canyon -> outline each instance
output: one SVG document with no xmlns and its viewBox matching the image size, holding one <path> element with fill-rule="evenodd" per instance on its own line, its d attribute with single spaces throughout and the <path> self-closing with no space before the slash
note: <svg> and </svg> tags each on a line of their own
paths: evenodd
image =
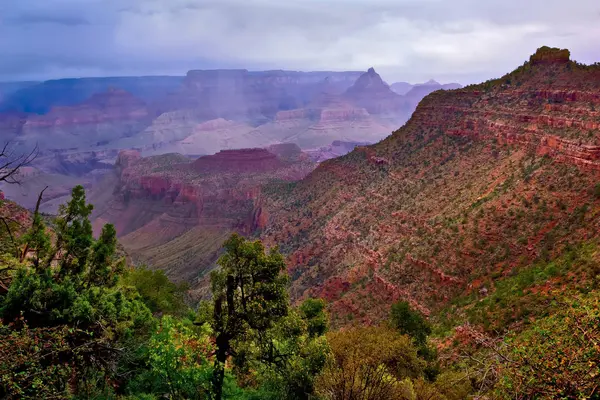
<svg viewBox="0 0 600 400">
<path fill-rule="evenodd" d="M 193 160 L 178 154 L 144 157 L 138 152 L 120 153 L 115 175 L 101 194 L 95 223 L 114 222 L 127 250 L 139 260 L 166 270 L 171 278 L 191 282 L 196 299 L 207 294 L 206 272 L 213 269 L 221 241 L 232 231 L 262 239 L 269 246 L 277 245 L 287 258 L 293 301 L 316 296 L 327 299 L 334 326 L 353 322 L 372 324 L 386 317 L 390 303 L 402 299 L 429 316 L 461 296 L 483 296 L 494 289 L 495 281 L 539 260 L 555 257 L 571 246 L 598 238 L 600 201 L 600 112 L 600 67 L 583 65 L 564 58 L 564 51 L 542 48 L 525 64 L 502 78 L 454 90 L 432 92 L 421 102 L 409 122 L 382 141 L 372 145 L 341 141 L 306 151 L 293 144 L 256 149 L 225 151 Z M 343 94 L 322 96 L 329 99 L 322 104 L 348 104 Z M 294 111 L 286 111 L 278 117 L 297 118 Z M 378 81 L 372 75 L 365 86 Z"/>
<path fill-rule="evenodd" d="M 293 142 L 304 148 L 313 148 L 330 144 L 333 140 L 366 141 L 380 140 L 408 119 L 420 98 L 409 95 L 406 99 L 394 93 L 374 70 L 366 72 L 318 72 L 225 70 L 192 70 L 184 77 L 149 77 L 68 79 L 36 83 L 4 84 L 3 96 L 0 102 L 0 138 L 15 142 L 24 152 L 37 144 L 43 151 L 91 151 L 137 149 L 148 155 L 175 152 L 194 155 L 211 154 L 223 149 L 266 146 L 271 144 Z"/>
<path fill-rule="evenodd" d="M 264 147 L 280 143 L 293 143 L 310 152 L 329 146 L 334 142 L 377 142 L 405 122 L 416 105 L 415 99 L 396 95 L 373 69 L 366 72 L 339 72 L 251 71 L 241 70 L 192 70 L 184 77 L 143 77 L 66 79 L 42 82 L 0 84 L 0 140 L 10 143 L 15 153 L 26 153 L 35 147 L 39 153 L 36 161 L 22 172 L 22 187 L 2 187 L 8 197 L 18 201 L 26 207 L 32 207 L 40 191 L 49 186 L 41 209 L 52 214 L 74 185 L 81 184 L 89 189 L 99 183 L 114 163 L 119 150 L 135 150 L 146 156 L 176 153 L 192 157 L 215 154 L 222 150 Z M 319 161 L 343 154 L 343 145 L 332 152 L 324 151 L 314 158 Z"/>
<path fill-rule="evenodd" d="M 118 155 L 113 173 L 106 175 L 101 183 L 89 192 L 89 198 L 95 204 L 94 217 L 94 228 L 99 229 L 104 223 L 113 223 L 123 245 L 135 261 L 163 269 L 173 278 L 190 282 L 199 297 L 207 289 L 205 280 L 214 263 L 223 242 L 229 234 L 235 231 L 248 235 L 263 228 L 267 217 L 262 205 L 265 187 L 278 182 L 290 184 L 301 179 L 314 169 L 315 163 L 294 144 L 281 144 L 262 149 L 221 150 L 218 154 L 205 156 L 192 160 L 182 155 L 172 154 L 144 157 L 137 151 L 123 151 Z"/>
<path fill-rule="evenodd" d="M 323 297 L 329 301 L 336 325 L 356 321 L 369 324 L 385 317 L 388 304 L 399 299 L 405 300 L 426 314 L 438 311 L 458 296 L 494 288 L 494 280 L 544 257 L 554 257 L 573 244 L 598 237 L 599 221 L 595 216 L 600 207 L 598 184 L 600 177 L 600 114 L 597 110 L 600 92 L 600 67 L 582 65 L 570 60 L 563 50 L 542 48 L 521 67 L 499 79 L 450 91 L 435 91 L 422 101 L 408 123 L 386 139 L 372 146 L 358 147 L 347 155 L 324 162 L 305 179 L 284 192 L 264 199 L 269 219 L 261 237 L 271 245 L 278 244 L 289 257 L 288 272 L 292 279 L 292 297 L 299 299 L 309 296 Z"/>
</svg>

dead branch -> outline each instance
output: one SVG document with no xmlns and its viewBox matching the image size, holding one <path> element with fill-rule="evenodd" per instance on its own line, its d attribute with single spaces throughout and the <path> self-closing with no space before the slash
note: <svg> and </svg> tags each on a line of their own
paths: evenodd
<svg viewBox="0 0 600 400">
<path fill-rule="evenodd" d="M 17 174 L 20 168 L 29 165 L 32 161 L 36 159 L 39 154 L 39 149 L 37 145 L 27 154 L 15 154 L 15 150 L 11 146 L 11 142 L 6 142 L 0 152 L 0 182 L 5 182 L 11 184 L 16 184 L 20 185 L 21 182 L 17 179 Z"/>
</svg>

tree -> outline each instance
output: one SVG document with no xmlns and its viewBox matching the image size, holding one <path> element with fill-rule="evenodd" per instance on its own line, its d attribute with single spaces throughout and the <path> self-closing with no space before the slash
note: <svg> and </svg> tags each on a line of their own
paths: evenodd
<svg viewBox="0 0 600 400">
<path fill-rule="evenodd" d="M 144 266 L 128 269 L 123 278 L 125 284 L 135 287 L 140 294 L 142 299 L 154 314 L 161 313 L 165 313 L 175 315 L 181 315 L 189 310 L 185 302 L 185 297 L 189 286 L 186 282 L 177 284 L 170 281 L 166 274 L 161 270 L 151 270 Z"/>
<path fill-rule="evenodd" d="M 428 336 L 431 332 L 431 326 L 421 313 L 412 309 L 407 301 L 401 301 L 392 305 L 391 310 L 391 322 L 393 327 L 403 334 L 411 336 L 419 347 L 426 346 Z"/>
<path fill-rule="evenodd" d="M 196 332 L 170 316 L 165 316 L 158 323 L 147 343 L 143 347 L 144 369 L 128 383 L 128 391 L 135 394 L 146 393 L 172 399 L 207 399 L 210 392 L 211 384 L 212 368 L 208 358 L 212 351 L 212 347 L 207 332 Z"/>
<path fill-rule="evenodd" d="M 328 329 L 328 316 L 325 312 L 325 302 L 321 299 L 306 299 L 301 305 L 299 310 L 302 317 L 307 323 L 308 333 L 310 337 L 316 337 L 324 335 Z"/>
<path fill-rule="evenodd" d="M 392 326 L 402 334 L 410 336 L 414 341 L 417 347 L 419 356 L 428 362 L 424 371 L 427 378 L 431 381 L 435 380 L 440 371 L 436 347 L 428 346 L 427 339 L 431 331 L 431 325 L 420 312 L 411 308 L 408 302 L 404 301 L 400 301 L 392 305 L 390 321 Z"/>
<path fill-rule="evenodd" d="M 36 376 L 45 376 L 48 370 L 63 371 L 64 367 L 69 371 L 69 386 L 87 383 L 97 372 L 103 376 L 99 381 L 104 382 L 115 374 L 118 358 L 124 349 L 121 342 L 146 328 L 151 320 L 150 311 L 139 298 L 137 292 L 121 285 L 120 278 L 123 271 L 123 260 L 115 256 L 116 234 L 113 225 L 105 225 L 99 238 L 94 240 L 89 219 L 92 208 L 86 201 L 84 189 L 80 185 L 72 190 L 72 198 L 66 205 L 61 206 L 51 235 L 37 211 L 34 216 L 32 227 L 22 238 L 23 246 L 20 262 L 6 294 L 0 297 L 0 317 L 11 324 L 3 330 L 10 330 L 16 346 L 4 341 L 0 347 L 15 361 L 10 367 L 16 378 L 26 381 L 15 384 L 14 380 L 2 384 L 9 390 L 21 388 L 25 385 L 34 392 Z M 40 358 L 33 364 L 17 355 L 29 350 L 18 346 L 26 346 L 32 338 L 49 337 L 49 345 L 60 349 Z M 63 385 L 62 390 L 70 390 Z"/>
<path fill-rule="evenodd" d="M 317 379 L 317 392 L 329 400 L 377 400 L 381 399 L 398 400 L 411 398 L 407 392 L 411 392 L 410 378 L 415 378 L 420 376 L 426 363 L 418 357 L 416 349 L 408 336 L 400 335 L 392 330 L 384 327 L 363 327 L 330 333 L 328 339 L 333 355 L 329 361 L 322 375 Z"/>
<path fill-rule="evenodd" d="M 213 296 L 213 307 L 212 327 L 215 338 L 216 351 L 212 386 L 214 399 L 221 400 L 225 373 L 225 363 L 228 357 L 236 354 L 236 346 L 250 338 L 261 348 L 266 349 L 263 353 L 266 362 L 275 363 L 281 358 L 267 334 L 276 322 L 288 315 L 287 276 L 282 273 L 285 269 L 285 261 L 276 248 L 266 253 L 263 244 L 259 241 L 250 242 L 234 233 L 224 244 L 226 252 L 218 261 L 220 269 L 211 273 L 211 285 Z M 238 356 L 238 362 L 243 359 Z"/>
<path fill-rule="evenodd" d="M 238 379 L 242 382 L 253 382 L 258 389 L 258 399 L 263 400 L 308 400 L 314 398 L 316 378 L 323 370 L 330 354 L 329 347 L 325 336 L 328 318 L 324 310 L 325 306 L 323 300 L 307 299 L 300 307 L 290 309 L 289 314 L 275 323 L 271 329 L 264 333 L 263 337 L 268 339 L 261 342 L 268 345 L 257 345 L 253 342 L 246 341 L 246 346 L 239 350 L 234 360 L 238 374 Z"/>
</svg>

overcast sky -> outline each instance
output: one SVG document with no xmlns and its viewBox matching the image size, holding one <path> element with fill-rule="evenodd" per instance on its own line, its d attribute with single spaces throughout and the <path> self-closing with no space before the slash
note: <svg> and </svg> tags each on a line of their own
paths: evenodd
<svg viewBox="0 0 600 400">
<path fill-rule="evenodd" d="M 418 82 L 433 78 L 443 82 L 456 81 L 464 84 L 499 76 L 521 64 L 541 45 L 570 48 L 573 59 L 588 63 L 600 61 L 600 0 L 0 0 L 0 80 L 45 79 L 67 77 L 165 74 L 182 75 L 189 69 L 224 68 L 316 70 L 365 70 L 372 65 L 388 82 L 403 81 Z"/>
</svg>

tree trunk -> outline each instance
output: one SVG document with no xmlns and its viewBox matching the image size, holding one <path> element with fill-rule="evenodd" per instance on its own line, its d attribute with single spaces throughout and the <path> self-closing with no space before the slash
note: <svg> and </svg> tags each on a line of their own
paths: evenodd
<svg viewBox="0 0 600 400">
<path fill-rule="evenodd" d="M 217 346 L 216 359 L 214 365 L 213 377 L 212 381 L 213 391 L 213 400 L 222 400 L 222 395 L 224 379 L 225 365 L 227 354 L 226 349 L 222 347 L 219 342 L 223 341 L 223 339 L 217 336 Z"/>
</svg>

